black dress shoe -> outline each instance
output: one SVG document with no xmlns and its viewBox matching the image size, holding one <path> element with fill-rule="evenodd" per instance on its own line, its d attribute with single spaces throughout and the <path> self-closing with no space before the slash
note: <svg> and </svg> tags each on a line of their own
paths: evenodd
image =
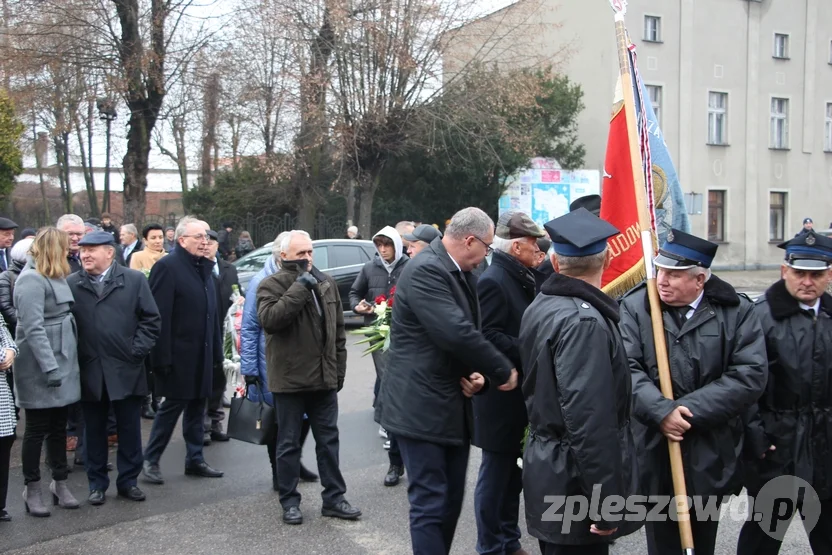
<svg viewBox="0 0 832 555">
<path fill-rule="evenodd" d="M 201 477 L 218 478 L 223 477 L 224 472 L 214 469 L 204 462 L 202 462 L 195 464 L 185 466 L 185 475 L 192 475 Z"/>
<path fill-rule="evenodd" d="M 164 484 L 164 479 L 157 464 L 152 464 L 147 461 L 146 460 L 143 464 L 142 474 L 147 482 L 155 484 Z"/>
<path fill-rule="evenodd" d="M 227 442 L 231 439 L 226 434 L 220 431 L 211 431 L 210 436 L 212 441 L 223 442 Z"/>
<path fill-rule="evenodd" d="M 318 475 L 311 471 L 301 464 L 299 477 L 301 481 L 308 482 L 317 482 L 319 478 Z"/>
<path fill-rule="evenodd" d="M 212 444 L 211 434 L 207 431 L 204 435 L 203 442 L 203 446 L 208 446 Z"/>
<path fill-rule="evenodd" d="M 132 501 L 145 501 L 146 497 L 142 490 L 136 486 L 132 486 L 125 490 L 118 490 L 118 496 Z"/>
<path fill-rule="evenodd" d="M 102 490 L 92 490 L 89 495 L 88 500 L 89 504 L 94 506 L 98 506 L 103 505 L 106 501 L 105 492 Z"/>
<path fill-rule="evenodd" d="M 343 500 L 333 507 L 322 507 L 322 516 L 333 517 L 346 520 L 357 520 L 362 514 L 360 509 L 351 506 L 346 500 Z"/>
<path fill-rule="evenodd" d="M 12 520 L 12 518 L 10 514 L 4 509 L 0 510 L 0 522 L 8 522 Z"/>
<path fill-rule="evenodd" d="M 108 462 L 106 466 L 107 471 L 110 472 L 114 470 L 114 466 L 113 463 Z"/>
<path fill-rule="evenodd" d="M 156 412 L 154 410 L 151 405 L 147 404 L 149 405 L 142 406 L 141 417 L 145 419 L 151 420 L 155 419 Z"/>
<path fill-rule="evenodd" d="M 288 524 L 293 525 L 300 525 L 303 521 L 303 517 L 299 507 L 293 506 L 284 510 L 283 517 L 283 521 Z"/>
<path fill-rule="evenodd" d="M 391 464 L 386 475 L 384 479 L 384 485 L 390 487 L 397 485 L 400 481 L 400 477 L 404 475 L 404 470 L 403 466 L 393 465 Z"/>
</svg>

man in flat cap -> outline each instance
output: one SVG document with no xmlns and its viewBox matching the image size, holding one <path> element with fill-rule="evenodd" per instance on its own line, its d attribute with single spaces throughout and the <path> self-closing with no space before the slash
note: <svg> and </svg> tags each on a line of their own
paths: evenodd
<svg viewBox="0 0 832 555">
<path fill-rule="evenodd" d="M 618 330 L 619 312 L 617 302 L 600 291 L 602 275 L 611 260 L 606 239 L 619 233 L 616 228 L 583 208 L 544 224 L 553 242 L 554 253 L 551 257 L 555 272 L 545 283 L 523 317 L 518 347 L 525 376 L 522 388 L 531 427 L 523 458 L 523 480 L 527 527 L 530 535 L 538 538 L 542 555 L 583 554 L 607 554 L 612 539 L 637 528 L 639 524 L 622 520 L 621 515 L 589 514 L 571 522 L 563 507 L 551 504 L 549 496 L 585 496 L 588 506 L 590 493 L 599 488 L 598 507 L 606 506 L 605 499 L 614 496 L 625 498 L 634 492 L 636 479 L 634 443 L 629 428 L 631 408 L 631 381 L 626 352 Z"/>
<path fill-rule="evenodd" d="M 4 271 L 8 270 L 11 260 L 9 254 L 9 250 L 14 242 L 15 229 L 19 228 L 17 224 L 8 218 L 0 217 L 0 271 Z"/>
<path fill-rule="evenodd" d="M 408 242 L 407 255 L 412 259 L 431 243 L 434 239 L 442 237 L 442 233 L 434 226 L 426 224 L 421 224 L 410 233 L 403 235 L 402 238 Z"/>
<path fill-rule="evenodd" d="M 521 453 L 522 441 L 527 422 L 526 409 L 520 388 L 508 391 L 492 388 L 473 399 L 474 417 L 473 445 L 482 448 L 482 458 L 474 500 L 478 536 L 477 553 L 525 554 L 520 542 L 521 533 L 518 525 L 520 494 L 522 487 L 522 470 L 516 465 Z M 531 269 L 537 265 L 539 249 L 536 240 L 545 234 L 528 215 L 519 211 L 509 211 L 501 215 L 496 226 L 492 263 L 477 281 L 477 292 L 480 300 L 483 334 L 501 353 L 507 357 L 518 371 L 518 382 L 522 383 L 523 373 L 519 349 L 519 336 L 521 321 L 525 311 L 536 295 L 535 278 Z"/>
<path fill-rule="evenodd" d="M 766 390 L 750 412 L 747 429 L 745 482 L 749 495 L 757 499 L 761 488 L 770 480 L 783 476 L 794 476 L 811 484 L 818 498 L 796 499 L 787 509 L 790 513 L 776 515 L 780 525 L 772 538 L 770 522 L 747 522 L 740 533 L 737 555 L 776 555 L 794 512 L 799 509 L 806 520 L 809 542 L 815 554 L 832 553 L 832 454 L 828 439 L 832 434 L 832 307 L 832 296 L 825 292 L 830 280 L 832 264 L 832 240 L 811 230 L 778 246 L 786 251 L 780 279 L 755 304 L 755 310 L 761 320 L 765 338 L 769 368 Z M 812 529 L 809 514 L 813 509 L 821 514 Z"/>
<path fill-rule="evenodd" d="M 633 430 L 638 445 L 641 494 L 674 496 L 666 441 L 681 442 L 688 496 L 699 496 L 718 504 L 729 496 L 740 492 L 742 485 L 740 454 L 743 446 L 743 416 L 762 394 L 766 383 L 767 365 L 763 332 L 752 302 L 727 283 L 712 275 L 710 268 L 718 247 L 713 243 L 672 228 L 654 261 L 658 268 L 657 281 L 673 385 L 673 400 L 665 398 L 661 392 L 646 284 L 642 284 L 624 296 L 621 306 L 621 329 L 632 371 L 634 406 Z M 649 555 L 678 552 L 681 545 L 678 523 L 668 516 L 665 505 L 662 521 L 649 521 L 646 525 Z M 697 555 L 713 555 L 719 520 L 707 520 L 706 514 L 697 519 L 696 507 L 690 508 L 694 544 Z"/>
<path fill-rule="evenodd" d="M 92 506 L 105 503 L 105 493 L 109 486 L 108 464 L 108 416 L 112 405 L 119 439 L 117 460 L 118 476 L 116 483 L 118 496 L 134 501 L 144 501 L 145 495 L 137 486 L 137 478 L 142 469 L 141 418 L 142 401 L 148 392 L 144 361 L 156 342 L 161 330 L 161 318 L 147 280 L 143 274 L 115 263 L 116 250 L 114 236 L 104 231 L 93 231 L 78 241 L 82 270 L 71 275 L 67 280 L 75 300 L 72 309 L 78 328 L 78 357 L 81 370 L 82 406 L 85 421 L 86 453 L 85 463 L 90 489 L 89 501 Z"/>
</svg>

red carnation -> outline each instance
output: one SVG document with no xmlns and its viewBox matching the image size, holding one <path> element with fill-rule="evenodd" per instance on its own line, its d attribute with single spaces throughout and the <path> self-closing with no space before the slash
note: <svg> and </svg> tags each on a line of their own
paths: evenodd
<svg viewBox="0 0 832 555">
<path fill-rule="evenodd" d="M 376 305 L 380 304 L 386 300 L 386 298 L 384 295 L 380 295 L 375 298 L 374 302 Z"/>
</svg>

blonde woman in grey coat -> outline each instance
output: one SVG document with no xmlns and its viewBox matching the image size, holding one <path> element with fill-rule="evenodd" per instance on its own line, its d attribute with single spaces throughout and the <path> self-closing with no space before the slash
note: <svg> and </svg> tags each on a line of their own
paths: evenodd
<svg viewBox="0 0 832 555">
<path fill-rule="evenodd" d="M 66 442 L 67 406 L 80 400 L 80 375 L 77 357 L 76 327 L 71 311 L 74 299 L 66 280 L 70 270 L 67 262 L 68 235 L 52 226 L 39 231 L 32 245 L 28 263 L 16 281 L 14 292 L 14 304 L 18 314 L 16 341 L 19 353 L 15 363 L 14 380 L 17 405 L 24 410 L 26 423 L 22 447 L 22 467 L 26 488 L 23 494 L 27 512 L 34 516 L 45 517 L 51 515 L 42 498 L 40 467 L 41 448 L 46 439 L 47 460 L 53 480 L 49 487 L 55 504 L 68 509 L 78 508 L 78 502 L 68 490 L 66 482 L 68 468 L 65 448 Z"/>
</svg>

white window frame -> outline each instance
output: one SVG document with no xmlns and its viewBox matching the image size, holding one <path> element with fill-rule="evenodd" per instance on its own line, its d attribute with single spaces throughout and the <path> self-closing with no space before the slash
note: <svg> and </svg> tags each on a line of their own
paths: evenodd
<svg viewBox="0 0 832 555">
<path fill-rule="evenodd" d="M 767 202 L 769 214 L 768 223 L 769 228 L 768 235 L 770 243 L 777 243 L 786 240 L 790 227 L 789 222 L 789 214 L 790 192 L 788 189 L 769 189 L 768 200 Z M 772 237 L 771 228 L 771 194 L 773 193 L 784 194 L 783 212 L 782 231 L 782 238 Z"/>
<path fill-rule="evenodd" d="M 772 96 L 770 103 L 770 149 L 785 150 L 789 149 L 789 124 L 790 98 L 786 97 L 776 97 Z M 775 112 L 775 102 L 783 101 L 784 110 Z M 782 137 L 780 137 L 778 131 L 782 127 Z"/>
<path fill-rule="evenodd" d="M 773 53 L 772 56 L 777 59 L 789 59 L 790 49 L 790 35 L 786 33 L 774 33 Z M 782 39 L 782 52 L 779 47 Z"/>
<path fill-rule="evenodd" d="M 708 144 L 722 146 L 728 145 L 728 121 L 729 93 L 725 91 L 709 90 L 708 93 Z M 718 97 L 724 99 L 723 106 L 714 106 L 712 102 L 712 97 Z M 719 128 L 719 135 L 718 137 L 716 131 Z"/>
<path fill-rule="evenodd" d="M 706 198 L 707 200 L 707 216 L 706 223 L 707 227 L 706 231 L 709 241 L 715 241 L 722 243 L 728 243 L 728 237 L 727 215 L 728 207 L 728 190 L 723 188 L 711 188 L 707 190 Z M 722 238 L 717 240 L 715 239 L 711 239 L 710 230 L 710 220 L 711 216 L 710 201 L 710 192 L 715 192 L 722 193 Z"/>
<path fill-rule="evenodd" d="M 662 42 L 662 20 L 661 16 L 645 14 L 644 19 L 644 26 L 643 41 L 650 42 L 658 43 Z M 652 29 L 650 24 L 655 22 L 655 29 Z M 654 30 L 656 36 L 652 36 Z"/>
<path fill-rule="evenodd" d="M 824 152 L 832 153 L 832 102 L 825 102 L 825 115 L 824 138 Z"/>
<path fill-rule="evenodd" d="M 662 110 L 663 98 L 663 85 L 655 84 L 645 84 L 645 89 L 647 94 L 650 98 L 650 102 L 652 106 L 659 127 L 663 128 L 662 116 L 663 114 Z M 652 93 L 654 90 L 658 92 L 658 100 L 654 99 Z"/>
</svg>

